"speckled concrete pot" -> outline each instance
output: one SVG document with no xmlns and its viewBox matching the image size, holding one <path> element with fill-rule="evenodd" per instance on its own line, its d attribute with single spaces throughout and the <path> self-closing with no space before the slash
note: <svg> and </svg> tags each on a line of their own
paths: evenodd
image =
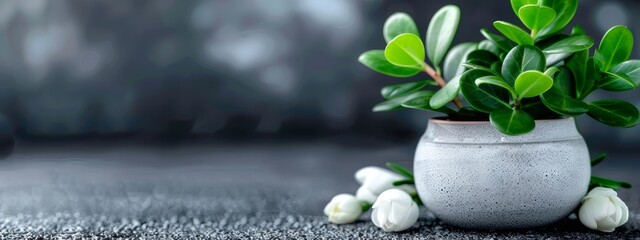
<svg viewBox="0 0 640 240">
<path fill-rule="evenodd" d="M 506 136 L 494 129 L 489 122 L 460 122 L 432 119 L 416 150 L 414 165 L 415 182 L 419 195 L 425 206 L 439 218 L 450 225 L 467 228 L 492 229 L 531 228 L 549 224 L 566 217 L 578 206 L 581 199 L 587 192 L 590 175 L 590 160 L 587 146 L 578 131 L 572 118 L 553 120 L 537 120 L 535 130 L 528 134 L 517 136 Z"/>
</svg>

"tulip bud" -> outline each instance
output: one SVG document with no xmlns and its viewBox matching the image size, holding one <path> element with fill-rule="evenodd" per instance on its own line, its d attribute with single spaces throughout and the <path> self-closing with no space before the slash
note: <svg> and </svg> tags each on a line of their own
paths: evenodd
<svg viewBox="0 0 640 240">
<path fill-rule="evenodd" d="M 411 194 L 417 192 L 413 186 L 409 185 L 394 186 L 393 182 L 406 179 L 403 176 L 383 168 L 370 166 L 358 170 L 355 174 L 356 181 L 363 185 L 357 190 L 356 196 L 359 200 L 374 203 L 378 195 L 387 190 L 392 189 L 399 189 Z"/>
<path fill-rule="evenodd" d="M 416 203 L 412 199 L 410 195 L 403 191 L 396 189 L 391 189 L 381 193 L 373 206 L 371 218 L 374 224 L 379 227 L 384 231 L 389 232 L 397 232 L 406 230 L 415 224 L 418 218 L 419 213 L 419 209 Z"/>
<path fill-rule="evenodd" d="M 583 225 L 591 229 L 606 232 L 611 232 L 615 230 L 615 228 L 627 223 L 629 213 L 628 208 L 624 202 L 619 197 L 618 199 L 617 194 L 613 189 L 600 187 L 596 187 L 587 194 L 582 200 L 582 206 L 580 207 L 578 216 Z"/>
<path fill-rule="evenodd" d="M 352 195 L 348 194 L 339 194 L 334 197 L 326 206 L 324 209 L 324 214 L 328 216 L 328 220 L 333 223 L 339 224 L 343 224 L 355 222 L 359 217 L 362 213 L 362 206 L 359 200 Z"/>
</svg>

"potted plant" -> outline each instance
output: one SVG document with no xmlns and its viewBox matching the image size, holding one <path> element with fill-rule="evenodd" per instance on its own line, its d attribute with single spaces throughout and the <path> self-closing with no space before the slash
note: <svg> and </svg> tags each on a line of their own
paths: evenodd
<svg viewBox="0 0 640 240">
<path fill-rule="evenodd" d="M 626 26 L 615 26 L 606 33 L 592 54 L 594 40 L 579 26 L 573 27 L 569 33 L 565 30 L 576 13 L 578 0 L 511 0 L 512 7 L 524 27 L 498 20 L 492 25 L 499 34 L 485 28 L 480 31 L 485 39 L 478 42 L 467 42 L 451 47 L 460 20 L 460 9 L 452 5 L 445 6 L 434 15 L 428 26 L 424 44 L 416 25 L 410 16 L 404 13 L 394 13 L 384 23 L 383 34 L 387 44 L 384 50 L 370 50 L 358 57 L 362 64 L 380 73 L 399 78 L 411 77 L 424 72 L 431 79 L 391 85 L 383 88 L 381 94 L 386 100 L 372 108 L 377 112 L 407 108 L 438 112 L 447 116 L 431 119 L 426 130 L 417 147 L 414 163 L 415 186 L 424 205 L 438 217 L 449 224 L 471 228 L 526 228 L 549 224 L 565 217 L 575 210 L 590 187 L 601 186 L 615 189 L 629 184 L 591 175 L 588 147 L 575 127 L 574 117 L 585 114 L 606 125 L 627 128 L 637 125 L 640 114 L 634 105 L 618 99 L 591 100 L 588 96 L 595 91 L 626 91 L 635 89 L 640 82 L 640 60 L 629 60 L 634 39 L 631 32 Z M 427 57 L 431 64 L 424 63 Z"/>
</svg>

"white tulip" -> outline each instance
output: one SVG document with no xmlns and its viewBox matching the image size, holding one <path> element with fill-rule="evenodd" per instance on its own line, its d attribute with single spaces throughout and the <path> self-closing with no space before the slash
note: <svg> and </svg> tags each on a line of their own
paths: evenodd
<svg viewBox="0 0 640 240">
<path fill-rule="evenodd" d="M 362 185 L 356 193 L 356 196 L 359 200 L 374 203 L 378 195 L 387 190 L 392 189 L 399 189 L 408 193 L 412 194 L 416 192 L 415 187 L 409 185 L 393 186 L 393 182 L 406 179 L 406 178 L 396 173 L 380 167 L 369 166 L 358 170 L 355 174 L 356 181 Z"/>
<path fill-rule="evenodd" d="M 583 225 L 591 229 L 592 229 L 604 232 L 613 232 L 617 226 L 618 227 L 626 223 L 628 219 L 628 208 L 624 202 L 618 197 L 616 192 L 609 188 L 596 187 L 587 194 L 582 200 L 582 206 L 580 207 L 578 216 Z"/>
<path fill-rule="evenodd" d="M 396 189 L 392 189 L 382 192 L 373 206 L 371 218 L 374 224 L 387 232 L 396 232 L 403 231 L 413 226 L 418 219 L 419 211 L 418 205 L 413 201 L 410 195 L 403 191 Z"/>
<path fill-rule="evenodd" d="M 370 204 L 374 203 L 378 197 L 378 195 L 374 194 L 367 188 L 363 186 L 361 186 L 356 192 L 356 197 L 358 200 L 366 202 Z"/>
<path fill-rule="evenodd" d="M 343 224 L 355 222 L 359 217 L 362 213 L 362 206 L 359 200 L 352 195 L 348 194 L 339 194 L 332 198 L 332 200 L 328 203 L 324 209 L 324 214 L 328 216 L 328 220 L 333 223 L 339 224 Z"/>
</svg>

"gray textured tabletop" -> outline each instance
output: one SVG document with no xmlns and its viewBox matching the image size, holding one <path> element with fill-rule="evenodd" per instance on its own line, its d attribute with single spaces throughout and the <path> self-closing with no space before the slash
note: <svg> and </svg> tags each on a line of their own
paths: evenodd
<svg viewBox="0 0 640 240">
<path fill-rule="evenodd" d="M 186 238 L 201 239 L 323 239 L 493 239 L 497 238 L 518 239 L 526 238 L 573 239 L 614 238 L 640 239 L 640 192 L 636 189 L 619 191 L 622 198 L 631 210 L 629 223 L 612 233 L 600 233 L 585 229 L 576 219 L 569 219 L 545 228 L 513 231 L 476 231 L 460 229 L 444 225 L 424 209 L 415 227 L 403 233 L 383 233 L 372 224 L 366 212 L 358 223 L 347 225 L 335 225 L 328 223 L 321 210 L 331 197 L 339 193 L 353 193 L 358 188 L 353 179 L 353 172 L 364 165 L 382 165 L 387 161 L 395 161 L 410 166 L 414 148 L 408 144 L 398 145 L 380 144 L 372 147 L 342 146 L 325 142 L 312 143 L 264 144 L 205 144 L 188 147 L 136 147 L 95 145 L 83 148 L 63 146 L 45 148 L 18 146 L 15 154 L 0 162 L 0 237 L 4 239 L 45 238 L 101 238 L 122 239 L 133 238 L 156 239 Z M 626 157 L 623 164 L 604 163 L 594 171 L 599 174 L 624 179 L 640 186 L 639 164 Z"/>
</svg>

